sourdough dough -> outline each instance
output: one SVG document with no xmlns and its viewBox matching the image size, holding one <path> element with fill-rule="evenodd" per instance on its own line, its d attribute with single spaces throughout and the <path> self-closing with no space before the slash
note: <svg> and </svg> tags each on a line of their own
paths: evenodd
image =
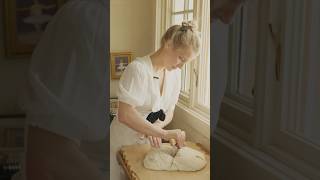
<svg viewBox="0 0 320 180">
<path fill-rule="evenodd" d="M 173 146 L 167 143 L 165 143 L 161 145 L 159 149 L 153 149 L 146 154 L 144 161 L 144 167 L 148 169 L 155 170 L 178 171 L 196 171 L 200 170 L 205 166 L 207 162 L 206 161 L 205 156 L 203 153 L 188 147 L 183 147 L 179 149 L 178 150 L 176 146 Z"/>
</svg>

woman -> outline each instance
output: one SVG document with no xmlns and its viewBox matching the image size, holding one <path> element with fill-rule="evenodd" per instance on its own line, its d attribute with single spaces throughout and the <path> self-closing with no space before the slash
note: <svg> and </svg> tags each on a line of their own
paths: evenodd
<svg viewBox="0 0 320 180">
<path fill-rule="evenodd" d="M 119 82 L 119 90 L 118 92 L 119 106 L 117 118 L 111 123 L 110 136 L 110 172 L 112 180 L 116 180 L 123 179 L 123 173 L 116 159 L 116 153 L 122 145 L 126 145 L 138 143 L 148 143 L 142 134 L 146 135 L 151 145 L 155 147 L 159 147 L 161 143 L 161 139 L 167 139 L 165 140 L 176 139 L 178 147 L 183 146 L 185 138 L 185 133 L 179 129 L 171 130 L 162 129 L 171 122 L 176 104 L 179 96 L 181 80 L 181 72 L 180 68 L 186 63 L 190 61 L 196 57 L 199 51 L 200 41 L 199 35 L 194 26 L 191 22 L 185 22 L 180 25 L 175 25 L 169 28 L 163 36 L 161 42 L 161 48 L 147 56 L 138 58 L 128 65 Z"/>
</svg>

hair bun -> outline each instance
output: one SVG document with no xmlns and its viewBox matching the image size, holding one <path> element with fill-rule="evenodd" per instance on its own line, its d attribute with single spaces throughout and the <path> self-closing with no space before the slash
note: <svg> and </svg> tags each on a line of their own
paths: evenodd
<svg viewBox="0 0 320 180">
<path fill-rule="evenodd" d="M 197 30 L 197 25 L 195 21 L 183 21 L 181 25 L 181 26 L 180 30 L 183 31 L 187 32 L 185 31 L 190 30 L 193 32 Z"/>
</svg>

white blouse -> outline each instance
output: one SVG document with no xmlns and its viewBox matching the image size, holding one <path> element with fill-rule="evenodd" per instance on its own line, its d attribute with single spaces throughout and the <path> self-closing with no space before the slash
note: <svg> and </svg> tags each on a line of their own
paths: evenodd
<svg viewBox="0 0 320 180">
<path fill-rule="evenodd" d="M 103 139 L 107 134 L 108 127 L 106 103 L 109 101 L 106 99 L 107 91 L 108 74 L 106 57 L 107 57 L 108 42 L 107 38 L 108 26 L 106 19 L 107 15 L 107 5 L 105 0 L 74 0 L 69 2 L 59 10 L 47 26 L 46 30 L 33 54 L 28 75 L 28 91 L 27 100 L 25 106 L 28 124 L 42 128 L 77 141 L 86 140 L 91 140 L 93 141 Z"/>
<path fill-rule="evenodd" d="M 128 65 L 126 69 L 122 75 L 119 82 L 118 97 L 119 101 L 129 104 L 136 108 L 137 111 L 146 119 L 146 118 L 150 112 L 155 112 L 161 109 L 165 112 L 165 114 L 174 108 L 178 100 L 181 86 L 181 71 L 179 68 L 171 71 L 165 70 L 163 89 L 162 95 L 160 95 L 160 86 L 159 79 L 153 78 L 155 74 L 151 60 L 149 56 L 138 58 Z"/>
</svg>

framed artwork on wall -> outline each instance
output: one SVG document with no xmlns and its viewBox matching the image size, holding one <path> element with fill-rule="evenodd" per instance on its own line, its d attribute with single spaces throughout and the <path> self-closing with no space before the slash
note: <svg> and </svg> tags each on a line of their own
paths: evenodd
<svg viewBox="0 0 320 180">
<path fill-rule="evenodd" d="M 111 53 L 110 58 L 111 77 L 113 79 L 120 79 L 121 75 L 128 65 L 132 60 L 132 53 L 130 52 L 119 52 L 117 53 Z"/>
<path fill-rule="evenodd" d="M 4 8 L 5 14 L 4 19 L 6 36 L 5 43 L 6 57 L 27 57 L 31 55 L 36 45 L 45 29 L 47 25 L 58 10 L 67 0 L 4 0 Z"/>
</svg>

